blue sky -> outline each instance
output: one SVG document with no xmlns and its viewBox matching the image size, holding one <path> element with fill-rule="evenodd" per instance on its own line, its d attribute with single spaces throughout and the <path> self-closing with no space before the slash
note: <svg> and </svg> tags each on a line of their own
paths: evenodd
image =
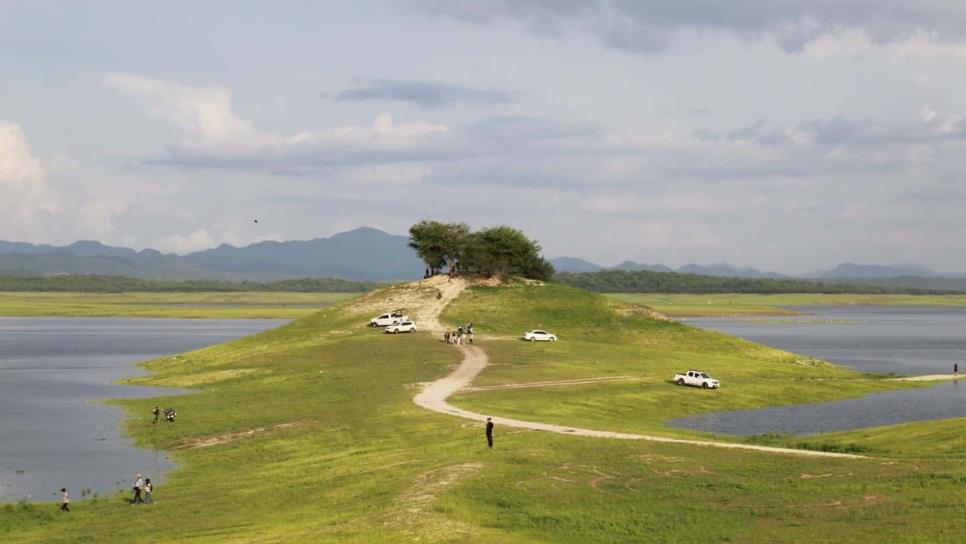
<svg viewBox="0 0 966 544">
<path fill-rule="evenodd" d="M 626 259 L 670 264 L 723 261 L 797 273 L 841 262 L 916 262 L 942 270 L 966 271 L 966 255 L 956 234 L 965 226 L 966 183 L 961 176 L 966 139 L 966 8 L 957 2 L 841 1 L 695 2 L 605 0 L 581 2 L 522 0 L 518 1 L 300 2 L 3 2 L 0 35 L 0 239 L 63 243 L 85 238 L 181 253 L 227 243 L 314 238 L 365 225 L 400 234 L 420 218 L 514 225 L 540 241 L 549 257 L 574 255 L 611 265 Z"/>
</svg>

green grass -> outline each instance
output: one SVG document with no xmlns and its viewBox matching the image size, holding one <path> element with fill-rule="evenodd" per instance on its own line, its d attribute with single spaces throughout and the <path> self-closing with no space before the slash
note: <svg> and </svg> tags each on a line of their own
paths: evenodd
<svg viewBox="0 0 966 544">
<path fill-rule="evenodd" d="M 320 309 L 358 295 L 357 293 L 303 293 L 269 292 L 161 293 L 117 293 L 0 292 L 0 316 L 34 317 L 39 316 L 102 317 L 208 318 L 230 319 L 235 318 L 299 318 L 315 313 Z"/>
<path fill-rule="evenodd" d="M 960 519 L 966 499 L 966 463 L 928 455 L 903 461 L 819 459 L 656 443 L 593 439 L 497 428 L 497 448 L 488 451 L 478 424 L 420 409 L 410 401 L 420 383 L 447 374 L 459 353 L 424 333 L 392 337 L 364 327 L 367 314 L 348 304 L 328 308 L 278 329 L 229 343 L 149 363 L 153 374 L 135 382 L 198 387 L 198 394 L 165 399 L 180 412 L 177 424 L 151 426 L 149 412 L 153 398 L 120 401 L 130 414 L 126 430 L 141 445 L 168 450 L 180 466 L 155 488 L 155 505 L 131 508 L 120 495 L 75 501 L 70 514 L 61 514 L 52 503 L 0 505 L 0 543 L 155 542 L 227 543 L 328 542 L 391 543 L 407 542 L 608 543 L 655 542 L 958 542 L 964 535 Z M 727 337 L 654 320 L 602 297 L 556 287 L 515 287 L 470 290 L 445 316 L 452 322 L 472 320 L 495 364 L 484 373 L 482 384 L 521 379 L 636 372 L 660 381 L 678 346 L 682 357 L 716 357 L 734 373 L 776 369 L 804 380 L 795 395 L 840 395 L 882 385 L 876 380 L 817 363 L 795 364 L 796 357 Z M 762 386 L 761 394 L 728 382 L 720 393 L 678 388 L 658 382 L 653 386 L 682 396 L 661 400 L 668 411 L 698 411 L 728 404 L 727 396 L 739 396 L 743 405 L 774 402 L 780 394 L 776 384 Z M 553 329 L 562 339 L 554 345 L 534 345 L 491 337 L 516 335 L 537 325 Z M 646 417 L 626 427 L 651 428 L 660 417 L 645 397 L 620 400 L 625 417 L 639 401 Z M 554 413 L 553 407 L 529 399 L 543 390 L 516 390 L 520 402 L 533 403 L 532 419 Z M 187 447 L 204 440 L 259 429 L 264 430 L 204 449 Z M 883 440 L 875 455 L 899 454 L 914 447 Z M 932 451 L 941 435 L 921 435 L 920 453 Z M 584 415 L 586 423 L 619 423 L 617 416 Z M 602 403 L 592 388 L 569 395 Z M 814 377 L 846 378 L 841 386 Z M 459 397 L 481 399 L 490 392 Z"/>
<path fill-rule="evenodd" d="M 665 428 L 666 419 L 708 412 L 836 400 L 891 389 L 922 386 L 927 384 L 889 381 L 880 376 L 861 373 L 804 356 L 792 354 L 721 334 L 692 328 L 676 322 L 654 320 L 644 313 L 633 313 L 635 308 L 586 292 L 555 285 L 528 288 L 522 285 L 510 288 L 474 288 L 455 302 L 444 316 L 454 322 L 473 321 L 477 332 L 500 336 L 486 345 L 492 365 L 475 383 L 484 386 L 623 375 L 627 380 L 575 386 L 482 391 L 458 395 L 454 403 L 467 408 L 525 419 L 621 431 L 689 435 L 697 433 Z M 672 385 L 672 374 L 690 369 L 705 370 L 723 383 L 720 391 L 704 391 Z M 517 340 L 523 331 L 542 327 L 558 335 L 559 342 L 533 344 Z"/>
<path fill-rule="evenodd" d="M 850 305 L 927 306 L 966 306 L 966 295 L 902 295 L 820 294 L 778 294 L 772 295 L 750 294 L 649 294 L 613 293 L 606 296 L 622 301 L 647 306 L 670 316 L 681 317 L 714 316 L 766 315 L 792 315 L 796 313 L 786 307 L 793 306 Z"/>
</svg>

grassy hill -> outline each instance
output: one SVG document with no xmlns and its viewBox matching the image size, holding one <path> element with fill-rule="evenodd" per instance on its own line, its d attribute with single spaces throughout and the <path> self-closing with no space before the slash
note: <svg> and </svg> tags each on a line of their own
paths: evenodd
<svg viewBox="0 0 966 544">
<path fill-rule="evenodd" d="M 70 514 L 60 514 L 53 504 L 15 504 L 0 506 L 0 541 L 50 543 L 144 541 L 205 543 L 346 542 L 561 542 L 588 543 L 650 542 L 956 541 L 964 534 L 959 520 L 966 497 L 966 442 L 956 421 L 926 424 L 915 448 L 897 439 L 896 427 L 836 435 L 826 441 L 869 453 L 871 459 L 814 458 L 682 445 L 586 438 L 530 431 L 497 429 L 497 448 L 487 449 L 478 424 L 420 409 L 411 402 L 420 384 L 446 375 L 459 359 L 459 352 L 427 333 L 393 336 L 365 327 L 365 319 L 408 288 L 392 287 L 342 303 L 278 329 L 233 342 L 151 362 L 152 374 L 131 382 L 197 388 L 199 393 L 163 400 L 180 412 L 176 425 L 150 425 L 151 398 L 121 401 L 131 416 L 126 428 L 139 444 L 169 451 L 180 467 L 156 488 L 154 506 L 130 507 L 120 495 L 76 502 Z M 472 320 L 492 363 L 474 385 L 488 387 L 576 377 L 627 376 L 634 380 L 568 387 L 482 390 L 457 397 L 454 402 L 491 413 L 576 423 L 593 428 L 661 431 L 663 419 L 686 413 L 844 397 L 899 384 L 661 319 L 648 310 L 566 287 L 519 284 L 471 288 L 442 315 L 448 325 Z M 699 365 L 717 374 L 726 386 L 715 393 L 666 384 L 670 371 Z M 525 328 L 544 327 L 560 334 L 559 343 L 534 346 L 515 339 Z M 432 301 L 433 289 L 413 290 L 411 305 Z M 826 438 L 808 438 L 813 446 Z"/>
</svg>

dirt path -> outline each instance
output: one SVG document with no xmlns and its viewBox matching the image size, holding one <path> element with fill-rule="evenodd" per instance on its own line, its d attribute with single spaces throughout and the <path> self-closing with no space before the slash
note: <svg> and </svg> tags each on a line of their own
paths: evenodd
<svg viewBox="0 0 966 544">
<path fill-rule="evenodd" d="M 817 457 L 860 459 L 868 457 L 858 455 L 733 443 L 670 438 L 657 436 L 596 430 L 519 420 L 495 416 L 489 416 L 455 407 L 447 402 L 448 397 L 471 384 L 476 377 L 488 364 L 486 353 L 478 346 L 455 346 L 463 353 L 463 360 L 459 367 L 449 375 L 429 384 L 418 394 L 414 397 L 414 403 L 426 409 L 482 422 L 491 417 L 496 425 L 580 436 L 629 440 L 642 440 L 656 442 L 720 448 L 749 450 L 768 453 Z"/>
<path fill-rule="evenodd" d="M 921 381 L 948 381 L 961 379 L 958 374 L 940 374 L 936 375 L 925 375 L 913 376 L 898 378 L 894 378 L 894 381 L 912 381 L 916 382 Z M 962 377 L 966 378 L 966 376 Z"/>
</svg>

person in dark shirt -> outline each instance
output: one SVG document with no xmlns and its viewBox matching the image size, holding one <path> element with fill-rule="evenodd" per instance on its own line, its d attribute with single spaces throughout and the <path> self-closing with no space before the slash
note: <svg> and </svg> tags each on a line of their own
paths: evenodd
<svg viewBox="0 0 966 544">
<path fill-rule="evenodd" d="M 489 449 L 492 448 L 494 443 L 493 434 L 494 425 L 491 418 L 488 417 L 487 420 L 485 433 Z"/>
<path fill-rule="evenodd" d="M 159 418 L 160 410 L 158 406 L 156 405 L 153 409 L 151 413 L 153 414 L 153 420 L 152 424 L 156 424 Z"/>
</svg>

